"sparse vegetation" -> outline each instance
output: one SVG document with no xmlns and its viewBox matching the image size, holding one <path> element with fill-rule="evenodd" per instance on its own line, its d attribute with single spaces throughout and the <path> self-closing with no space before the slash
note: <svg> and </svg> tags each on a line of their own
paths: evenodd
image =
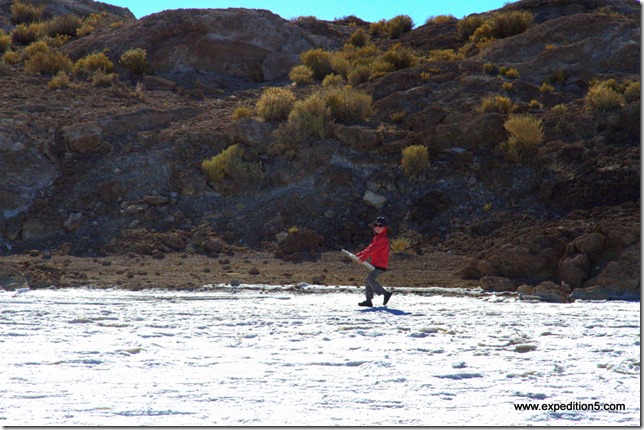
<svg viewBox="0 0 644 430">
<path fill-rule="evenodd" d="M 404 237 L 398 237 L 391 240 L 390 245 L 393 252 L 398 253 L 404 253 L 408 251 L 411 247 L 413 242 L 409 239 Z"/>
<path fill-rule="evenodd" d="M 21 2 L 17 0 L 12 1 L 11 9 L 11 20 L 16 24 L 28 24 L 34 22 L 40 21 L 42 17 L 45 7 L 44 5 L 37 6 L 30 4 Z"/>
<path fill-rule="evenodd" d="M 442 50 L 432 50 L 429 52 L 428 59 L 431 61 L 449 61 L 462 60 L 464 57 L 464 55 L 453 50 L 449 49 L 444 49 Z"/>
<path fill-rule="evenodd" d="M 543 82 L 539 89 L 540 92 L 545 93 L 550 93 L 555 91 L 555 87 L 550 84 L 546 82 Z"/>
<path fill-rule="evenodd" d="M 501 70 L 501 74 L 507 78 L 511 79 L 515 79 L 519 77 L 520 75 L 519 71 L 513 68 L 502 68 Z"/>
<path fill-rule="evenodd" d="M 296 100 L 295 96 L 291 90 L 286 88 L 272 87 L 264 90 L 261 97 L 256 105 L 258 115 L 267 121 L 277 121 L 286 120 Z"/>
<path fill-rule="evenodd" d="M 641 86 L 639 81 L 631 81 L 626 84 L 624 91 L 624 97 L 627 102 L 632 102 L 640 99 L 641 95 Z"/>
<path fill-rule="evenodd" d="M 412 145 L 403 149 L 401 162 L 405 176 L 412 177 L 420 176 L 429 167 L 429 156 L 427 148 L 421 145 Z"/>
<path fill-rule="evenodd" d="M 418 59 L 411 49 L 403 47 L 398 43 L 387 50 L 381 57 L 384 62 L 389 63 L 393 65 L 393 70 L 397 70 L 403 69 L 407 68 L 412 67 L 418 63 Z M 382 70 L 387 72 L 392 70 Z"/>
<path fill-rule="evenodd" d="M 358 28 L 350 37 L 348 41 L 351 44 L 356 47 L 364 47 L 369 41 L 369 34 L 362 28 Z"/>
<path fill-rule="evenodd" d="M 492 96 L 486 97 L 482 100 L 479 110 L 481 113 L 492 112 L 496 112 L 504 114 L 509 114 L 515 111 L 517 107 L 516 105 L 510 98 L 502 96 Z"/>
<path fill-rule="evenodd" d="M 500 145 L 501 150 L 505 153 L 506 159 L 513 162 L 524 162 L 529 160 L 537 150 L 543 138 L 543 133 L 542 120 L 533 117 L 528 115 L 511 115 L 505 123 L 504 127 L 510 135 L 508 140 L 504 142 Z"/>
<path fill-rule="evenodd" d="M 82 24 L 82 19 L 78 16 L 74 14 L 65 14 L 56 16 L 49 20 L 43 23 L 43 33 L 50 37 L 54 37 L 58 35 L 65 36 L 77 36 L 77 30 Z"/>
<path fill-rule="evenodd" d="M 425 23 L 426 25 L 431 24 L 435 25 L 442 24 L 457 20 L 454 16 L 450 14 L 451 15 L 443 15 L 431 16 L 426 19 Z"/>
<path fill-rule="evenodd" d="M 407 15 L 398 15 L 393 18 L 387 22 L 386 27 L 387 35 L 392 39 L 396 39 L 400 37 L 403 33 L 411 31 L 414 25 L 412 18 Z"/>
</svg>

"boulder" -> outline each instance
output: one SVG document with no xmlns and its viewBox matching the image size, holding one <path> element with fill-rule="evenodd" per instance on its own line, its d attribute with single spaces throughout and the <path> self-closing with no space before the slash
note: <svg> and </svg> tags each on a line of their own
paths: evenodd
<svg viewBox="0 0 644 430">
<path fill-rule="evenodd" d="M 287 235 L 281 240 L 275 253 L 276 257 L 286 261 L 299 261 L 309 259 L 316 259 L 320 256 L 318 248 L 323 242 L 324 238 L 311 229 L 305 228 L 289 231 Z"/>
<path fill-rule="evenodd" d="M 308 32 L 267 10 L 230 8 L 226 9 L 188 9 L 168 10 L 146 16 L 134 22 L 128 22 L 118 28 L 94 33 L 66 44 L 65 49 L 75 59 L 88 53 L 107 50 L 115 65 L 124 50 L 136 47 L 146 49 L 148 61 L 155 75 L 169 76 L 194 73 L 224 75 L 248 81 L 270 81 L 286 79 L 291 68 L 299 63 L 299 53 L 315 48 L 320 38 L 313 39 Z"/>
<path fill-rule="evenodd" d="M 610 299 L 616 299 L 639 300 L 640 296 L 641 272 L 640 264 L 641 260 L 640 255 L 640 245 L 636 244 L 622 251 L 615 261 L 608 262 L 598 275 L 585 282 L 583 286 L 586 289 L 590 287 L 598 287 L 601 289 L 591 291 L 598 291 L 604 294 Z"/>
<path fill-rule="evenodd" d="M 480 279 L 481 284 L 481 288 L 486 291 L 500 292 L 511 291 L 515 291 L 514 285 L 510 279 L 502 277 L 492 276 L 485 276 Z"/>
<path fill-rule="evenodd" d="M 275 128 L 275 125 L 267 122 L 260 122 L 250 118 L 244 118 L 233 122 L 228 128 L 227 133 L 228 139 L 230 143 L 241 143 L 248 146 L 255 146 L 268 147 L 273 140 L 272 133 Z"/>
<path fill-rule="evenodd" d="M 64 229 L 69 232 L 76 230 L 82 223 L 83 219 L 83 214 L 79 212 L 77 212 L 69 215 L 67 219 L 65 221 L 63 225 Z"/>
<path fill-rule="evenodd" d="M 102 141 L 101 128 L 94 124 L 88 123 L 77 123 L 62 128 L 62 136 L 65 146 L 68 151 L 79 153 L 97 152 L 101 149 Z"/>
<path fill-rule="evenodd" d="M 569 293 L 568 289 L 551 281 L 545 281 L 534 287 L 532 295 L 539 297 L 543 301 L 558 303 L 567 303 Z"/>
<path fill-rule="evenodd" d="M 368 189 L 363 196 L 363 201 L 367 204 L 377 209 L 382 209 L 387 202 L 387 198 Z"/>
<path fill-rule="evenodd" d="M 559 263 L 559 276 L 560 280 L 565 282 L 573 288 L 578 288 L 582 286 L 583 282 L 589 278 L 590 265 L 590 261 L 588 257 L 585 253 L 576 253 L 562 258 Z"/>
<path fill-rule="evenodd" d="M 332 126 L 332 131 L 334 136 L 340 143 L 356 149 L 370 149 L 382 145 L 382 139 L 377 131 L 367 127 L 355 125 L 346 125 L 338 123 L 334 123 Z"/>
<path fill-rule="evenodd" d="M 606 237 L 599 233 L 594 232 L 589 234 L 584 235 L 576 239 L 574 242 L 575 249 L 582 253 L 586 254 L 591 262 L 597 261 L 604 249 L 606 241 Z"/>
</svg>

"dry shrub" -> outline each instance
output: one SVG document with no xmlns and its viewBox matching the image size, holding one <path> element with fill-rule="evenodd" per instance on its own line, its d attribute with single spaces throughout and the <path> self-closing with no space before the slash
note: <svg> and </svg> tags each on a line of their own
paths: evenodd
<svg viewBox="0 0 644 430">
<path fill-rule="evenodd" d="M 107 15 L 104 11 L 103 13 L 93 14 L 86 17 L 81 24 L 77 31 L 77 36 L 82 37 L 92 33 L 96 28 L 104 24 L 105 19 L 106 20 Z"/>
<path fill-rule="evenodd" d="M 260 99 L 256 105 L 258 115 L 267 121 L 278 121 L 287 119 L 295 101 L 295 97 L 292 91 L 286 88 L 271 87 L 264 90 Z"/>
<path fill-rule="evenodd" d="M 44 22 L 44 34 L 51 37 L 55 37 L 57 35 L 77 36 L 77 30 L 82 24 L 82 19 L 78 16 L 74 14 L 65 14 L 53 17 L 51 20 Z"/>
<path fill-rule="evenodd" d="M 555 87 L 550 84 L 546 82 L 543 82 L 539 89 L 540 92 L 545 93 L 550 93 L 555 91 Z"/>
<path fill-rule="evenodd" d="M 302 141 L 311 136 L 321 139 L 324 139 L 327 135 L 328 122 L 331 116 L 330 109 L 326 106 L 325 102 L 318 92 L 304 100 L 296 102 L 288 118 L 289 123 L 293 124 L 297 134 Z"/>
<path fill-rule="evenodd" d="M 227 177 L 242 184 L 246 184 L 252 182 L 260 182 L 264 177 L 260 163 L 245 161 L 243 157 L 245 153 L 244 149 L 237 144 L 234 144 L 209 160 L 202 160 L 202 168 L 213 183 L 222 183 Z"/>
<path fill-rule="evenodd" d="M 479 112 L 483 113 L 490 112 L 496 112 L 504 114 L 509 114 L 516 110 L 517 106 L 512 100 L 507 97 L 501 96 L 490 96 L 483 99 L 480 107 L 479 108 Z"/>
<path fill-rule="evenodd" d="M 333 73 L 337 74 L 341 76 L 345 79 L 347 79 L 348 75 L 351 70 L 351 63 L 344 54 L 343 52 L 336 52 L 331 55 L 330 60 L 331 66 Z"/>
<path fill-rule="evenodd" d="M 542 121 L 528 115 L 513 115 L 505 122 L 504 127 L 510 135 L 508 140 L 504 142 L 499 146 L 504 153 L 509 161 L 516 162 L 528 161 L 536 152 L 543 138 L 543 132 Z"/>
<path fill-rule="evenodd" d="M 355 86 L 359 85 L 359 84 L 367 81 L 371 75 L 373 69 L 368 65 L 362 64 L 358 64 L 350 71 L 347 77 L 347 80 L 350 85 Z"/>
<path fill-rule="evenodd" d="M 243 118 L 251 117 L 252 115 L 251 109 L 242 106 L 235 109 L 231 116 L 233 120 L 237 121 Z"/>
<path fill-rule="evenodd" d="M 624 91 L 624 96 L 626 101 L 629 102 L 635 101 L 640 99 L 641 86 L 639 81 L 631 81 L 626 83 Z"/>
<path fill-rule="evenodd" d="M 520 75 L 519 71 L 518 70 L 513 68 L 508 68 L 510 69 L 503 68 L 502 71 L 503 69 L 502 75 L 510 79 L 514 79 L 519 77 Z"/>
<path fill-rule="evenodd" d="M 322 94 L 322 97 L 326 106 L 330 109 L 331 115 L 333 119 L 339 122 L 349 123 L 361 121 L 365 119 L 373 113 L 372 102 L 372 97 L 366 93 L 350 87 L 334 87 L 326 89 Z"/>
<path fill-rule="evenodd" d="M 70 82 L 69 75 L 66 73 L 61 71 L 56 74 L 48 83 L 48 88 L 52 89 L 65 88 L 70 87 Z"/>
<path fill-rule="evenodd" d="M 331 74 L 327 75 L 322 82 L 322 86 L 325 87 L 340 86 L 344 85 L 344 80 L 342 76 L 337 74 Z"/>
<path fill-rule="evenodd" d="M 305 85 L 313 83 L 314 74 L 312 69 L 308 66 L 304 65 L 297 65 L 291 69 L 289 75 L 289 79 L 297 85 Z"/>
<path fill-rule="evenodd" d="M 147 60 L 147 53 L 145 49 L 139 48 L 133 48 L 124 52 L 120 57 L 119 62 L 130 72 L 135 75 L 143 75 L 150 72 L 150 68 L 149 64 Z"/>
<path fill-rule="evenodd" d="M 376 36 L 383 35 L 386 33 L 387 25 L 387 20 L 385 19 L 381 19 L 381 20 L 371 23 L 369 27 L 369 32 L 372 36 Z"/>
<path fill-rule="evenodd" d="M 622 106 L 625 102 L 624 96 L 614 89 L 614 80 L 609 80 L 596 83 L 590 88 L 585 98 L 585 102 L 588 109 L 594 111 L 607 111 Z"/>
<path fill-rule="evenodd" d="M 330 55 L 329 53 L 320 48 L 310 50 L 300 54 L 300 60 L 302 64 L 311 68 L 316 79 L 321 81 L 325 76 L 333 71 L 331 66 Z"/>
<path fill-rule="evenodd" d="M 390 245 L 393 252 L 398 253 L 404 253 L 411 249 L 412 245 L 412 241 L 410 239 L 403 237 L 398 237 L 391 240 Z"/>
<path fill-rule="evenodd" d="M 2 57 L 4 63 L 11 64 L 15 65 L 20 63 L 22 60 L 20 54 L 14 51 L 9 50 L 5 52 Z"/>
<path fill-rule="evenodd" d="M 107 73 L 100 69 L 98 69 L 91 75 L 90 79 L 91 83 L 95 86 L 102 87 L 107 87 L 115 85 L 118 81 L 118 75 L 115 73 Z"/>
<path fill-rule="evenodd" d="M 489 21 L 493 31 L 493 36 L 498 39 L 504 38 L 523 33 L 525 31 L 529 28 L 533 21 L 533 16 L 531 12 L 527 11 L 509 11 L 493 13 Z"/>
<path fill-rule="evenodd" d="M 444 49 L 442 50 L 432 50 L 429 52 L 428 59 L 431 61 L 449 61 L 462 60 L 465 56 L 450 49 Z"/>
<path fill-rule="evenodd" d="M 426 170 L 429 165 L 429 159 L 427 147 L 420 145 L 412 145 L 403 149 L 401 162 L 405 175 L 409 177 L 415 177 L 421 175 Z"/>
<path fill-rule="evenodd" d="M 15 27 L 11 33 L 12 43 L 19 45 L 25 46 L 30 44 L 36 41 L 40 38 L 39 26 L 33 24 L 28 26 L 24 24 L 20 24 Z"/>
<path fill-rule="evenodd" d="M 493 75 L 498 74 L 499 71 L 498 66 L 492 63 L 486 63 L 483 65 L 483 69 L 486 74 L 488 74 Z"/>
<path fill-rule="evenodd" d="M 34 50 L 32 54 L 25 60 L 25 70 L 30 73 L 48 75 L 55 75 L 60 71 L 67 73 L 71 72 L 73 65 L 72 60 L 65 54 L 47 47 L 47 50 Z"/>
<path fill-rule="evenodd" d="M 8 50 L 11 46 L 11 41 L 12 43 L 11 37 L 10 35 L 6 33 L 2 30 L 0 30 L 0 53 L 3 53 Z"/>
<path fill-rule="evenodd" d="M 397 43 L 387 50 L 381 57 L 385 62 L 393 64 L 396 70 L 412 67 L 418 64 L 418 59 L 412 50 L 406 47 L 402 47 L 400 43 Z"/>
<path fill-rule="evenodd" d="M 434 25 L 447 23 L 458 20 L 451 14 L 449 15 L 443 15 L 431 16 L 426 19 L 425 24 L 434 24 Z"/>
<path fill-rule="evenodd" d="M 386 25 L 386 32 L 388 36 L 392 39 L 396 39 L 400 37 L 403 33 L 408 32 L 412 29 L 414 24 L 412 18 L 407 15 L 398 15 L 388 21 Z"/>
<path fill-rule="evenodd" d="M 113 69 L 113 64 L 104 53 L 92 53 L 76 61 L 73 66 L 73 71 L 75 75 L 90 78 L 95 72 L 99 70 L 105 73 L 110 73 Z"/>
<path fill-rule="evenodd" d="M 43 5 L 36 6 L 31 4 L 23 3 L 19 1 L 14 0 L 10 8 L 11 12 L 11 19 L 14 23 L 19 24 L 36 22 L 41 20 L 45 6 Z"/>
<path fill-rule="evenodd" d="M 364 47 L 369 41 L 369 34 L 362 28 L 358 28 L 349 38 L 348 42 L 354 46 L 359 47 Z"/>
<path fill-rule="evenodd" d="M 485 20 L 480 16 L 475 15 L 470 15 L 458 21 L 457 27 L 457 34 L 459 39 L 464 42 L 468 41 L 469 39 L 480 26 L 484 24 Z"/>
</svg>

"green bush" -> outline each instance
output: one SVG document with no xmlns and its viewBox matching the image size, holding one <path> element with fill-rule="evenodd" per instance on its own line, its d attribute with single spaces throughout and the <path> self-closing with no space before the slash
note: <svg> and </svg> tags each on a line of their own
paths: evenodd
<svg viewBox="0 0 644 430">
<path fill-rule="evenodd" d="M 113 64 L 104 53 L 92 53 L 76 61 L 73 67 L 73 73 L 78 76 L 83 76 L 89 78 L 97 71 L 101 71 L 104 73 L 110 73 L 113 69 Z"/>
<path fill-rule="evenodd" d="M 542 120 L 538 120 L 528 115 L 513 115 L 506 120 L 504 127 L 510 135 L 508 140 L 499 145 L 509 161 L 516 162 L 528 161 L 536 152 L 540 143 L 543 139 L 543 133 Z"/>
<path fill-rule="evenodd" d="M 309 66 L 303 65 L 297 65 L 291 69 L 289 75 L 289 79 L 297 85 L 305 85 L 313 83 L 313 79 L 314 75 L 313 70 Z"/>
<path fill-rule="evenodd" d="M 260 117 L 267 121 L 278 121 L 287 119 L 295 101 L 295 96 L 291 90 L 286 88 L 272 87 L 264 90 L 260 99 L 256 104 L 257 112 Z"/>
<path fill-rule="evenodd" d="M 490 96 L 483 99 L 479 108 L 479 111 L 483 113 L 488 112 L 495 112 L 505 114 L 509 114 L 516 110 L 517 106 L 512 100 L 507 97 L 501 96 Z"/>
<path fill-rule="evenodd" d="M 614 89 L 610 81 L 603 81 L 595 84 L 590 88 L 585 98 L 585 102 L 588 109 L 594 111 L 607 111 L 624 105 L 625 101 L 624 96 Z"/>
<path fill-rule="evenodd" d="M 401 162 L 405 175 L 409 177 L 413 177 L 421 175 L 426 170 L 429 165 L 429 159 L 427 147 L 420 145 L 412 145 L 403 149 Z"/>
<path fill-rule="evenodd" d="M 143 75 L 150 72 L 150 67 L 147 60 L 147 53 L 145 49 L 139 48 L 133 48 L 124 52 L 120 57 L 119 62 L 130 72 L 135 75 Z"/>
<path fill-rule="evenodd" d="M 392 39 L 396 39 L 400 37 L 403 33 L 408 32 L 412 29 L 414 24 L 412 18 L 407 15 L 399 15 L 387 21 L 386 28 L 387 35 Z"/>
<path fill-rule="evenodd" d="M 356 122 L 364 120 L 373 113 L 371 96 L 363 92 L 350 87 L 332 87 L 325 90 L 322 95 L 325 104 L 330 110 L 332 118 L 339 122 Z"/>
<path fill-rule="evenodd" d="M 309 67 L 313 72 L 315 78 L 321 81 L 327 75 L 333 71 L 331 66 L 330 55 L 329 53 L 320 48 L 310 50 L 300 54 L 300 60 L 302 64 Z"/>
</svg>

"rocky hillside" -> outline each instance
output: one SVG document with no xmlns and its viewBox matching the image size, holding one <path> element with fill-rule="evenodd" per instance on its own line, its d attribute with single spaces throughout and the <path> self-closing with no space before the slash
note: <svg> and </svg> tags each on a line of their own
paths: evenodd
<svg viewBox="0 0 644 430">
<path fill-rule="evenodd" d="M 0 96 L 0 255 L 38 249 L 89 257 L 124 252 L 160 254 L 190 249 L 207 253 L 220 242 L 271 252 L 285 260 L 316 259 L 324 251 L 363 244 L 369 239 L 364 227 L 378 213 L 390 218 L 403 255 L 442 250 L 471 256 L 471 264 L 461 269 L 463 278 L 480 279 L 483 286 L 533 293 L 535 288 L 564 290 L 576 297 L 612 298 L 640 296 L 640 3 L 632 0 L 589 1 L 521 0 L 496 11 L 464 18 L 440 17 L 396 36 L 373 32 L 369 43 L 380 52 L 413 52 L 414 59 L 351 83 L 372 98 L 372 114 L 362 119 L 328 123 L 324 133 L 289 143 L 286 121 L 266 121 L 255 109 L 265 87 L 288 87 L 300 101 L 322 89 L 320 81 L 294 86 L 288 74 L 306 51 L 349 52 L 345 44 L 358 28 L 368 34 L 374 25 L 350 16 L 330 23 L 309 18 L 289 22 L 265 10 L 224 9 L 165 11 L 136 21 L 128 11 L 88 0 L 47 0 L 41 21 L 72 13 L 83 18 L 102 13 L 111 22 L 79 35 L 74 32 L 56 49 L 76 62 L 91 53 L 105 52 L 117 75 L 107 84 L 89 80 L 70 70 L 71 83 L 55 90 L 48 87 L 52 75 L 28 72 L 28 45 L 15 35 L 6 55 L 0 70 L 3 90 Z M 260 167 L 252 181 L 227 171 L 222 182 L 212 181 L 201 164 L 234 145 L 244 148 L 244 162 Z M 529 152 L 514 154 L 506 148 L 516 138 L 507 125 L 510 118 L 523 116 L 540 123 L 543 135 Z M 401 165 L 403 149 L 419 146 L 427 150 L 430 165 L 411 175 Z M 120 61 L 123 52 L 140 47 L 148 54 L 145 74 L 135 73 Z M 0 26 L 8 33 L 20 26 L 9 1 L 0 1 Z M 502 34 L 504 16 L 529 16 L 525 28 Z M 251 114 L 234 120 L 233 113 L 242 106 Z M 595 94 L 608 95 L 610 102 L 593 99 Z"/>
</svg>

